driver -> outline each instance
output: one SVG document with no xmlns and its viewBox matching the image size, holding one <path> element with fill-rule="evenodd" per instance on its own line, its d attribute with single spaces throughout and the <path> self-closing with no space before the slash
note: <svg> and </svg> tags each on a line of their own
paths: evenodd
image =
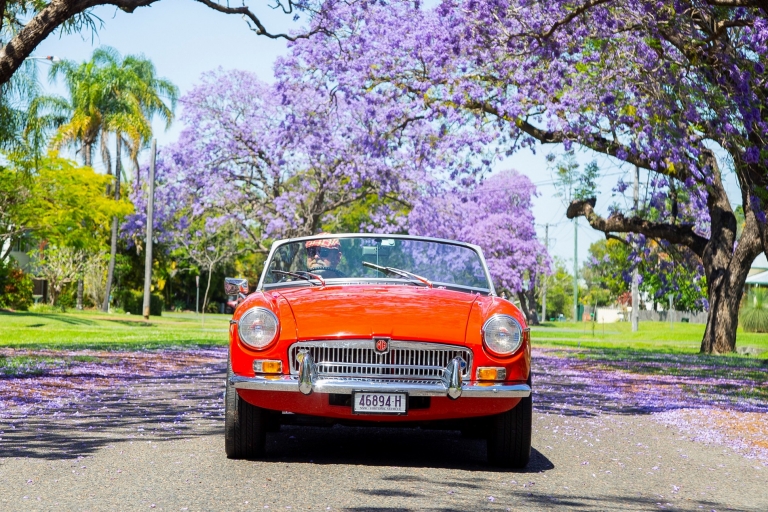
<svg viewBox="0 0 768 512">
<path fill-rule="evenodd" d="M 307 254 L 307 267 L 308 271 L 319 275 L 326 278 L 340 278 L 346 276 L 342 272 L 336 269 L 341 259 L 341 247 L 339 239 L 329 238 L 327 239 L 311 240 L 305 243 Z M 320 233 L 324 235 L 330 233 Z"/>
</svg>

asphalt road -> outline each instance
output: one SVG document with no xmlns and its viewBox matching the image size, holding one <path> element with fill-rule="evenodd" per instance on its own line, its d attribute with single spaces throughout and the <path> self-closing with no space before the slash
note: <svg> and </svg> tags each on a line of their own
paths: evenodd
<svg viewBox="0 0 768 512">
<path fill-rule="evenodd" d="M 222 406 L 223 364 L 197 367 L 162 380 L 140 378 L 121 382 L 115 389 L 53 410 L 42 406 L 0 411 L 0 510 L 313 510 L 394 511 L 427 510 L 452 511 L 489 510 L 768 510 L 768 468 L 725 447 L 688 441 L 677 431 L 636 412 L 584 407 L 548 407 L 563 398 L 552 392 L 536 397 L 532 462 L 524 472 L 499 471 L 485 467 L 485 443 L 462 438 L 458 432 L 338 427 L 285 427 L 268 438 L 268 459 L 261 461 L 229 461 L 224 454 Z M 549 377 L 543 373 L 534 381 L 544 385 Z"/>
</svg>

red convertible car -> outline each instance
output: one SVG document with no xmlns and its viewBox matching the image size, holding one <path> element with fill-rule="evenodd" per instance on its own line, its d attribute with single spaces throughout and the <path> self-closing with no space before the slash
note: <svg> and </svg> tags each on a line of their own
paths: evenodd
<svg viewBox="0 0 768 512">
<path fill-rule="evenodd" d="M 239 294 L 239 303 L 231 321 L 225 419 L 225 448 L 229 458 L 257 458 L 264 455 L 267 432 L 301 419 L 352 425 L 369 424 L 452 428 L 487 439 L 488 462 L 504 467 L 525 468 L 530 458 L 532 418 L 530 339 L 524 316 L 512 303 L 496 295 L 481 249 L 471 244 L 431 238 L 396 235 L 353 234 L 337 235 L 319 235 L 274 242 L 254 294 L 249 294 L 246 280 L 227 279 L 227 294 Z"/>
</svg>

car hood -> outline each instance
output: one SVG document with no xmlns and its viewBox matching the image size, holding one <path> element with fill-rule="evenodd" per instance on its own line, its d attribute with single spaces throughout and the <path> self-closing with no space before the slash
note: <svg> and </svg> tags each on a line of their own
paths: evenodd
<svg viewBox="0 0 768 512">
<path fill-rule="evenodd" d="M 386 336 L 394 339 L 464 343 L 467 324 L 471 308 L 478 296 L 449 290 L 410 286 L 330 286 L 283 290 L 279 292 L 288 302 L 296 320 L 298 339 L 369 338 L 373 336 Z"/>
</svg>

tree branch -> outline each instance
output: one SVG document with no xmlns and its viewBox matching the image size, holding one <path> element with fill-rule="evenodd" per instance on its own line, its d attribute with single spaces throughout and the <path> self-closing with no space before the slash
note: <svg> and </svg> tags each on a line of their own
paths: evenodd
<svg viewBox="0 0 768 512">
<path fill-rule="evenodd" d="M 591 198 L 587 200 L 573 201 L 567 210 L 566 214 L 569 219 L 581 216 L 585 217 L 592 228 L 607 234 L 614 232 L 630 232 L 642 234 L 646 236 L 663 239 L 675 244 L 685 245 L 701 258 L 708 240 L 694 232 L 692 225 L 675 225 L 653 222 L 637 217 L 626 218 L 623 214 L 613 214 L 606 219 L 601 217 L 594 211 L 595 199 Z"/>
<path fill-rule="evenodd" d="M 128 13 L 133 12 L 136 8 L 149 5 L 158 0 L 54 0 L 37 13 L 0 51 L 0 85 L 7 83 L 23 62 L 46 37 L 72 17 L 98 5 L 113 5 Z"/>
<path fill-rule="evenodd" d="M 733 8 L 740 7 L 756 7 L 768 12 L 768 3 L 764 0 L 706 0 L 706 3 L 711 6 L 718 7 L 729 7 Z"/>
<path fill-rule="evenodd" d="M 580 6 L 560 20 L 556 22 L 545 32 L 536 36 L 546 40 L 558 29 L 562 26 L 566 25 L 580 15 L 597 6 L 611 1 L 613 0 L 590 0 Z"/>
<path fill-rule="evenodd" d="M 282 38 L 291 41 L 296 41 L 297 39 L 308 38 L 314 34 L 327 31 L 321 28 L 317 28 L 309 32 L 295 36 L 291 36 L 287 34 L 281 33 L 273 34 L 268 32 L 258 17 L 246 6 L 234 7 L 224 6 L 214 1 L 208 0 L 195 0 L 214 10 L 227 14 L 238 14 L 249 19 L 248 25 L 253 24 L 256 28 L 250 28 L 257 34 L 273 39 L 277 39 Z M 292 11 L 290 10 L 282 9 L 287 13 Z"/>
<path fill-rule="evenodd" d="M 136 8 L 150 5 L 159 0 L 53 0 L 33 16 L 31 20 L 18 31 L 4 47 L 0 48 L 0 85 L 7 83 L 23 62 L 45 38 L 73 17 L 99 5 L 113 5 L 128 13 L 132 13 Z M 326 29 L 320 27 L 306 33 L 294 36 L 280 33 L 273 34 L 266 29 L 258 17 L 247 6 L 237 7 L 223 6 L 211 0 L 195 0 L 214 10 L 227 14 L 238 14 L 248 19 L 249 27 L 257 34 L 273 39 L 282 38 L 292 41 L 302 38 L 307 38 L 316 33 L 328 33 Z M 7 0 L 0 0 L 0 13 L 5 11 Z M 0 16 L 0 27 L 3 20 Z"/>
</svg>

